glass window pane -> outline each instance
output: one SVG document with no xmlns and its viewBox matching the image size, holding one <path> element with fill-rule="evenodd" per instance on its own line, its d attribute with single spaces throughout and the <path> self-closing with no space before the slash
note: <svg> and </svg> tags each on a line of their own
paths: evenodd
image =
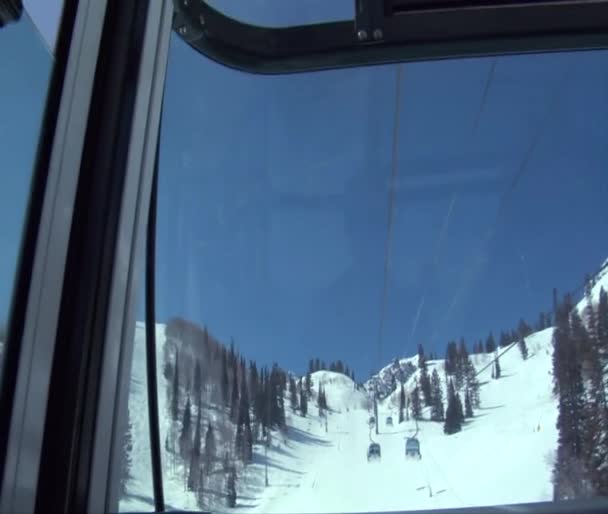
<svg viewBox="0 0 608 514">
<path fill-rule="evenodd" d="M 59 30 L 59 26 L 61 19 L 61 13 L 63 5 L 63 0 L 24 0 L 23 3 L 42 40 L 51 53 L 54 54 L 56 44 Z"/>
<path fill-rule="evenodd" d="M 125 413 L 125 402 L 119 402 L 118 407 L 121 411 L 118 419 L 120 426 L 116 440 L 119 441 L 118 461 L 113 463 L 111 480 L 113 484 L 119 484 L 119 501 L 118 508 L 119 512 L 149 512 L 154 511 L 154 502 L 151 467 L 150 440 L 148 406 L 148 396 L 146 366 L 146 323 L 138 322 L 135 329 L 133 353 L 128 373 L 128 385 L 121 390 L 121 395 L 127 395 L 126 409 Z"/>
<path fill-rule="evenodd" d="M 3 362 L 4 346 L 7 341 L 7 326 L 24 225 L 43 114 L 52 65 L 52 57 L 25 10 L 20 20 L 6 25 L 0 29 L 0 65 L 3 73 L 0 82 L 0 104 L 2 112 L 0 119 L 0 151 L 3 161 L 0 179 L 0 215 L 3 221 L 0 233 L 0 326 L 0 370 Z"/>
<path fill-rule="evenodd" d="M 606 196 L 608 192 L 608 77 L 605 51 L 516 56 L 383 66 L 288 76 L 252 76 L 218 66 L 172 38 L 161 135 L 157 239 L 157 297 L 160 417 L 166 501 L 172 508 L 252 512 L 369 512 L 478 506 L 601 497 L 608 490 L 605 393 L 608 346 L 608 254 Z"/>
<path fill-rule="evenodd" d="M 326 2 L 322 0 L 308 0 L 297 3 L 297 8 L 293 1 L 271 0 L 251 0 L 247 2 L 235 2 L 231 0 L 214 0 L 206 2 L 211 6 L 227 16 L 245 23 L 253 25 L 271 27 L 282 27 L 349 20 L 354 19 L 354 0 L 332 0 L 332 2 Z"/>
</svg>

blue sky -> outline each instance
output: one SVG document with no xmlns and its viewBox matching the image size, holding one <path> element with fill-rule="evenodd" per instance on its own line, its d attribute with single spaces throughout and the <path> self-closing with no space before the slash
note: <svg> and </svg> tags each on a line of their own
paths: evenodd
<svg viewBox="0 0 608 514">
<path fill-rule="evenodd" d="M 6 26 L 0 32 L 0 65 L 2 69 L 2 80 L 0 80 L 0 97 L 2 104 L 2 115 L 0 119 L 0 145 L 3 160 L 0 193 L 0 216 L 3 221 L 0 235 L 0 323 L 5 324 L 7 320 L 20 241 L 38 139 L 38 135 L 44 107 L 51 68 L 51 58 L 42 41 L 36 34 L 35 27 L 25 15 L 20 22 Z"/>
<path fill-rule="evenodd" d="M 167 83 L 161 147 L 158 236 L 158 319 L 182 316 L 206 325 L 225 342 L 232 338 L 247 357 L 302 372 L 309 357 L 346 360 L 362 378 L 393 356 L 413 354 L 418 343 L 442 354 L 447 340 L 463 336 L 470 341 L 515 325 L 520 317 L 532 318 L 551 305 L 551 288 L 573 289 L 608 256 L 606 199 L 608 195 L 608 71 L 605 67 L 606 52 L 510 57 L 403 65 L 399 115 L 398 166 L 384 335 L 378 350 L 395 100 L 396 65 L 281 77 L 248 76 L 209 62 L 173 37 Z M 4 220 L 0 261 L 0 314 L 7 311 L 50 59 L 26 21 L 0 31 L 0 56 L 8 79 L 0 83 L 1 98 L 10 98 L 1 125 L 6 169 L 19 171 L 3 174 L 0 205 Z M 246 20 L 275 25 L 339 17 L 352 3 L 311 2 L 307 12 L 280 10 L 232 13 Z M 261 0 L 247 5 L 260 8 Z M 331 5 L 335 12 L 319 10 Z"/>
<path fill-rule="evenodd" d="M 559 54 L 410 64 L 403 67 L 398 145 L 398 174 L 384 336 L 378 351 L 397 67 L 388 66 L 281 77 L 248 76 L 209 62 L 175 38 L 172 42 L 162 135 L 159 219 L 159 317 L 179 315 L 205 324 L 224 341 L 232 337 L 247 356 L 266 362 L 276 360 L 290 369 L 302 370 L 310 356 L 348 361 L 363 376 L 377 367 L 379 352 L 383 361 L 414 352 L 418 342 L 442 354 L 447 340 L 462 336 L 471 341 L 503 328 L 513 328 L 521 316 L 535 320 L 540 309 L 550 308 L 552 287 L 565 290 L 577 287 L 586 271 L 594 271 L 608 255 L 608 243 L 603 236 L 608 216 L 602 205 L 608 193 L 607 155 L 608 73 L 600 67 L 607 53 Z M 493 64 L 495 73 L 483 105 L 481 101 Z"/>
</svg>

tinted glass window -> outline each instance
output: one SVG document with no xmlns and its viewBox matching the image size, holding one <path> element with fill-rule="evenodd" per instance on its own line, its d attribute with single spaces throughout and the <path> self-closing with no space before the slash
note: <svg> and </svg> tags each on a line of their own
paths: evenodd
<svg viewBox="0 0 608 514">
<path fill-rule="evenodd" d="M 605 68 L 606 52 L 562 53 L 408 64 L 287 76 L 251 76 L 218 66 L 172 39 L 161 135 L 157 239 L 157 295 L 160 423 L 166 500 L 174 508 L 250 512 L 365 512 L 509 504 L 602 496 L 608 488 L 605 403 L 608 312 L 607 210 L 608 73 Z M 151 490 L 149 472 L 143 460 L 131 488 Z M 146 400 L 132 389 L 133 403 Z"/>
<path fill-rule="evenodd" d="M 2 78 L 0 82 L 0 150 L 2 157 L 2 172 L 0 176 L 0 215 L 3 221 L 0 233 L 0 349 L 0 365 L 8 339 L 6 331 L 23 233 L 24 224 L 43 113 L 52 65 L 52 57 L 44 42 L 40 37 L 36 26 L 25 11 L 20 21 L 6 25 L 0 29 L 0 65 L 2 69 Z"/>
</svg>

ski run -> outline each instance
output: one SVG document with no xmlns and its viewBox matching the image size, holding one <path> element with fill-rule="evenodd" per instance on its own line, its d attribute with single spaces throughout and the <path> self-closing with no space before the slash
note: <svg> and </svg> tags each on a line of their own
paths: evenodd
<svg viewBox="0 0 608 514">
<path fill-rule="evenodd" d="M 372 413 L 371 402 L 363 389 L 356 390 L 353 381 L 344 375 L 327 371 L 312 373 L 313 398 L 321 385 L 325 390 L 330 408 L 326 421 L 318 416 L 316 407 L 311 407 L 306 418 L 286 409 L 287 433 L 274 432 L 265 458 L 263 445 L 255 444 L 253 461 L 239 477 L 237 485 L 237 507 L 229 510 L 218 501 L 213 511 L 248 512 L 350 512 L 424 509 L 544 501 L 552 499 L 551 474 L 557 440 L 556 424 L 557 408 L 552 392 L 551 362 L 553 329 L 549 328 L 526 338 L 530 356 L 524 361 L 516 346 L 501 357 L 502 377 L 498 380 L 491 379 L 491 365 L 479 375 L 481 407 L 459 433 L 447 437 L 443 432 L 443 423 L 418 421 L 422 460 L 405 459 L 405 438 L 416 433 L 416 422 L 411 419 L 398 424 L 398 403 L 393 394 L 378 404 L 379 434 L 367 424 Z M 149 510 L 152 503 L 152 484 L 147 417 L 145 362 L 145 329 L 143 324 L 137 324 L 129 404 L 132 432 L 131 475 L 120 511 Z M 170 455 L 165 451 L 163 455 L 165 497 L 168 508 L 199 510 L 195 495 L 185 488 L 186 469 L 172 467 Z M 163 392 L 168 386 L 161 369 L 165 326 L 157 325 L 159 389 Z M 167 410 L 165 394 L 159 394 L 159 409 L 161 413 L 161 441 L 165 440 L 170 423 L 162 414 Z M 382 458 L 368 463 L 366 452 L 371 440 L 381 444 Z M 492 355 L 472 355 L 472 360 L 478 371 L 490 363 Z M 403 384 L 406 389 L 414 388 L 417 371 Z M 442 360 L 428 362 L 429 372 L 442 366 Z M 389 415 L 395 420 L 392 427 L 385 425 Z M 269 486 L 265 487 L 266 458 Z M 425 407 L 422 418 L 429 418 Z"/>
<path fill-rule="evenodd" d="M 163 474 L 166 508 L 201 511 L 248 513 L 354 512 L 449 508 L 549 501 L 553 499 L 553 473 L 558 445 L 558 400 L 553 392 L 553 335 L 556 328 L 551 326 L 527 335 L 525 356 L 517 341 L 500 348 L 500 379 L 495 378 L 493 353 L 474 353 L 469 355 L 477 379 L 480 403 L 472 418 L 466 419 L 460 431 L 446 436 L 443 423 L 430 421 L 432 408 L 422 404 L 420 421 L 408 417 L 399 422 L 401 385 L 408 399 L 412 398 L 422 373 L 418 355 L 393 361 L 364 384 L 356 384 L 347 374 L 320 370 L 310 374 L 310 397 L 305 417 L 284 388 L 284 430 L 269 430 L 269 442 L 264 445 L 259 425 L 252 424 L 253 453 L 247 466 L 235 456 L 236 419 L 227 406 L 238 402 L 227 400 L 229 376 L 216 368 L 226 369 L 227 350 L 197 328 L 194 335 L 204 334 L 207 385 L 190 368 L 182 369 L 200 343 L 187 328 L 157 324 L 157 375 Z M 120 511 L 148 511 L 153 507 L 145 364 L 145 324 L 137 323 L 129 395 L 130 438 L 127 446 L 128 466 L 120 507 Z M 209 427 L 214 427 L 214 462 L 194 488 L 187 481 L 202 464 L 181 458 L 186 410 L 188 424 L 200 427 L 198 438 L 208 444 Z M 601 288 L 608 289 L 608 260 L 574 309 L 582 314 L 588 302 L 598 303 Z M 447 396 L 446 361 L 425 359 L 428 376 L 436 374 L 444 400 Z M 422 459 L 405 458 L 406 438 L 417 437 Z M 384 391 L 377 405 L 378 433 L 369 418 L 375 415 L 371 390 Z M 381 459 L 368 461 L 367 450 L 372 442 L 381 445 Z M 305 389 L 304 377 L 282 375 L 283 382 L 298 383 L 299 395 Z M 322 412 L 317 406 L 321 390 L 329 408 Z M 181 392 L 202 390 L 199 400 Z M 236 505 L 227 508 L 226 496 L 232 494 Z M 186 406 L 177 406 L 172 386 Z M 260 379 L 269 380 L 269 370 L 260 371 Z M 189 446 L 185 455 L 203 455 Z M 238 354 L 229 351 L 237 370 Z M 242 358 L 239 373 L 244 376 L 246 368 Z M 233 480 L 227 478 L 226 469 L 231 470 Z"/>
</svg>

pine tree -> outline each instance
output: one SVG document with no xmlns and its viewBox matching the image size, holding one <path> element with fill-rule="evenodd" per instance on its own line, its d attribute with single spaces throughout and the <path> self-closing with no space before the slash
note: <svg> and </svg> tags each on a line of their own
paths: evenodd
<svg viewBox="0 0 608 514">
<path fill-rule="evenodd" d="M 181 457 L 186 461 L 190 455 L 192 443 L 191 409 L 190 398 L 187 398 L 187 400 L 183 415 L 182 428 L 180 435 L 179 441 L 180 453 Z"/>
<path fill-rule="evenodd" d="M 426 360 L 424 350 L 422 344 L 418 344 L 418 367 L 421 369 Z M 395 361 L 398 367 L 398 361 L 395 357 Z"/>
<path fill-rule="evenodd" d="M 492 353 L 496 350 L 496 346 L 493 335 L 490 331 L 490 333 L 487 339 L 486 338 L 485 349 L 486 353 Z"/>
<path fill-rule="evenodd" d="M 310 373 L 308 373 L 305 378 L 305 390 L 307 395 L 309 399 L 312 398 L 312 381 Z"/>
<path fill-rule="evenodd" d="M 302 416 L 305 417 L 307 416 L 308 395 L 307 395 L 304 387 L 301 387 L 300 394 L 300 411 Z"/>
<path fill-rule="evenodd" d="M 176 351 L 175 363 L 174 368 L 173 381 L 171 403 L 171 417 L 174 422 L 178 420 L 179 416 L 179 377 L 178 358 L 178 354 Z"/>
<path fill-rule="evenodd" d="M 530 326 L 529 326 L 522 317 L 519 322 L 518 327 L 518 336 L 520 336 L 516 339 L 524 338 L 528 336 L 532 333 L 532 330 Z"/>
<path fill-rule="evenodd" d="M 241 422 L 244 428 L 244 437 L 243 460 L 246 463 L 251 462 L 253 455 L 253 437 L 251 425 L 250 410 L 250 406 L 246 388 L 243 388 L 241 395 L 241 416 L 242 420 Z"/>
<path fill-rule="evenodd" d="M 455 397 L 456 406 L 456 410 L 457 418 L 461 425 L 463 424 L 465 419 L 463 405 L 461 400 L 460 395 L 457 391 Z"/>
<path fill-rule="evenodd" d="M 236 481 L 237 479 L 236 470 L 235 466 L 231 466 L 228 473 L 227 482 L 226 486 L 227 490 L 226 496 L 227 506 L 230 508 L 235 508 L 237 503 Z"/>
<path fill-rule="evenodd" d="M 405 393 L 403 384 L 402 382 L 401 387 L 399 399 L 399 423 L 402 423 L 404 420 L 405 398 Z"/>
<path fill-rule="evenodd" d="M 418 385 L 412 390 L 411 401 L 411 410 L 412 418 L 417 420 L 421 418 L 422 411 L 422 407 L 420 398 L 420 394 Z"/>
<path fill-rule="evenodd" d="M 281 371 L 276 364 L 273 367 L 270 377 L 269 385 L 270 419 L 270 427 L 276 427 L 280 429 L 284 429 L 286 425 L 285 418 L 283 386 L 283 381 L 281 377 Z"/>
<path fill-rule="evenodd" d="M 163 370 L 163 374 L 164 378 L 168 381 L 172 379 L 173 373 L 173 366 L 170 361 L 169 363 L 168 361 L 164 363 Z"/>
<path fill-rule="evenodd" d="M 253 437 L 251 429 L 250 413 L 249 412 L 250 408 L 247 390 L 243 380 L 241 384 L 240 404 L 238 409 L 239 415 L 235 440 L 235 451 L 237 456 L 245 463 L 251 462 L 252 457 Z"/>
<path fill-rule="evenodd" d="M 527 360 L 528 356 L 528 349 L 524 337 L 521 337 L 518 344 L 519 349 L 523 360 Z"/>
<path fill-rule="evenodd" d="M 198 412 L 195 434 L 192 446 L 190 461 L 188 480 L 188 491 L 198 491 L 200 487 L 200 482 L 201 438 L 201 410 L 199 407 Z"/>
<path fill-rule="evenodd" d="M 292 411 L 296 411 L 298 407 L 298 400 L 296 384 L 294 379 L 293 376 L 290 376 L 289 381 L 289 390 L 290 404 Z"/>
<path fill-rule="evenodd" d="M 500 332 L 499 341 L 499 347 L 505 347 L 509 345 L 511 341 L 509 335 L 503 331 Z"/>
<path fill-rule="evenodd" d="M 479 392 L 480 386 L 479 382 L 477 378 L 477 373 L 473 364 L 470 357 L 467 358 L 464 364 L 464 383 L 465 387 L 469 390 L 471 403 L 473 408 L 480 408 L 480 396 Z"/>
<path fill-rule="evenodd" d="M 458 351 L 456 343 L 452 341 L 448 343 L 446 350 L 445 366 L 445 370 L 447 375 L 451 375 L 455 373 L 458 363 Z"/>
<path fill-rule="evenodd" d="M 473 413 L 470 393 L 468 389 L 466 389 L 465 392 L 465 410 L 464 414 L 465 418 L 471 418 L 473 417 Z"/>
<path fill-rule="evenodd" d="M 445 416 L 444 431 L 445 434 L 449 435 L 460 431 L 462 427 L 462 420 L 464 416 L 462 414 L 462 407 L 458 395 L 456 394 L 452 380 L 450 380 L 448 386 L 448 403 Z"/>
<path fill-rule="evenodd" d="M 458 389 L 462 388 L 465 381 L 466 366 L 468 359 L 468 353 L 464 339 L 461 338 L 458 349 L 454 366 L 454 371 L 455 387 Z"/>
<path fill-rule="evenodd" d="M 229 404 L 229 381 L 228 368 L 227 355 L 225 350 L 222 350 L 222 371 L 221 386 L 220 386 L 223 402 L 227 407 Z"/>
<path fill-rule="evenodd" d="M 539 315 L 539 319 L 537 325 L 537 330 L 539 331 L 543 330 L 548 327 L 546 316 L 547 315 L 543 312 L 542 311 Z"/>
<path fill-rule="evenodd" d="M 431 419 L 433 421 L 444 421 L 444 415 L 443 396 L 440 378 L 436 368 L 433 371 L 431 378 L 431 394 L 432 398 Z"/>
<path fill-rule="evenodd" d="M 604 360 L 601 355 L 601 348 L 598 336 L 598 315 L 592 304 L 590 292 L 587 299 L 588 304 L 585 310 L 585 323 L 588 328 L 587 335 L 589 342 L 587 351 L 584 360 L 583 368 L 587 368 L 587 394 L 585 404 L 586 429 L 584 435 L 584 448 L 586 467 L 589 472 L 594 495 L 604 496 L 608 495 L 608 408 L 606 394 L 606 383 L 604 379 Z"/>
<path fill-rule="evenodd" d="M 234 447 L 235 449 L 235 453 L 239 458 L 243 459 L 244 450 L 245 446 L 243 425 L 240 423 L 238 423 L 235 438 L 235 443 Z"/>
<path fill-rule="evenodd" d="M 420 389 L 424 398 L 424 402 L 426 406 L 432 406 L 431 383 L 428 373 L 427 367 L 426 360 L 423 355 L 420 366 Z"/>
<path fill-rule="evenodd" d="M 199 407 L 202 405 L 202 376 L 200 360 L 198 358 L 195 365 L 194 382 L 193 388 L 194 386 L 194 391 L 196 406 Z"/>
<path fill-rule="evenodd" d="M 322 417 L 324 412 L 323 392 L 323 388 L 322 385 L 319 385 L 319 388 L 317 396 L 317 407 L 319 412 L 319 416 Z"/>
<path fill-rule="evenodd" d="M 556 327 L 553 337 L 553 364 L 554 390 L 558 396 L 558 447 L 553 479 L 555 500 L 570 499 L 588 496 L 591 488 L 591 481 L 585 466 L 585 446 L 584 442 L 585 430 L 585 394 L 581 369 L 581 350 L 584 334 L 582 324 L 577 314 L 573 312 L 571 298 L 567 296 L 556 312 Z"/>
<path fill-rule="evenodd" d="M 597 352 L 601 361 L 605 381 L 607 381 L 608 367 L 608 295 L 602 286 L 600 289 L 598 305 L 597 304 L 596 326 Z"/>
<path fill-rule="evenodd" d="M 233 378 L 231 391 L 230 410 L 230 418 L 233 422 L 237 422 L 239 415 L 239 402 L 238 379 L 236 369 L 234 367 L 233 374 Z"/>
<path fill-rule="evenodd" d="M 215 462 L 217 449 L 216 448 L 215 438 L 213 429 L 210 423 L 208 426 L 205 438 L 205 443 L 204 456 L 203 460 L 205 473 L 207 476 L 211 473 L 213 464 Z"/>
</svg>

